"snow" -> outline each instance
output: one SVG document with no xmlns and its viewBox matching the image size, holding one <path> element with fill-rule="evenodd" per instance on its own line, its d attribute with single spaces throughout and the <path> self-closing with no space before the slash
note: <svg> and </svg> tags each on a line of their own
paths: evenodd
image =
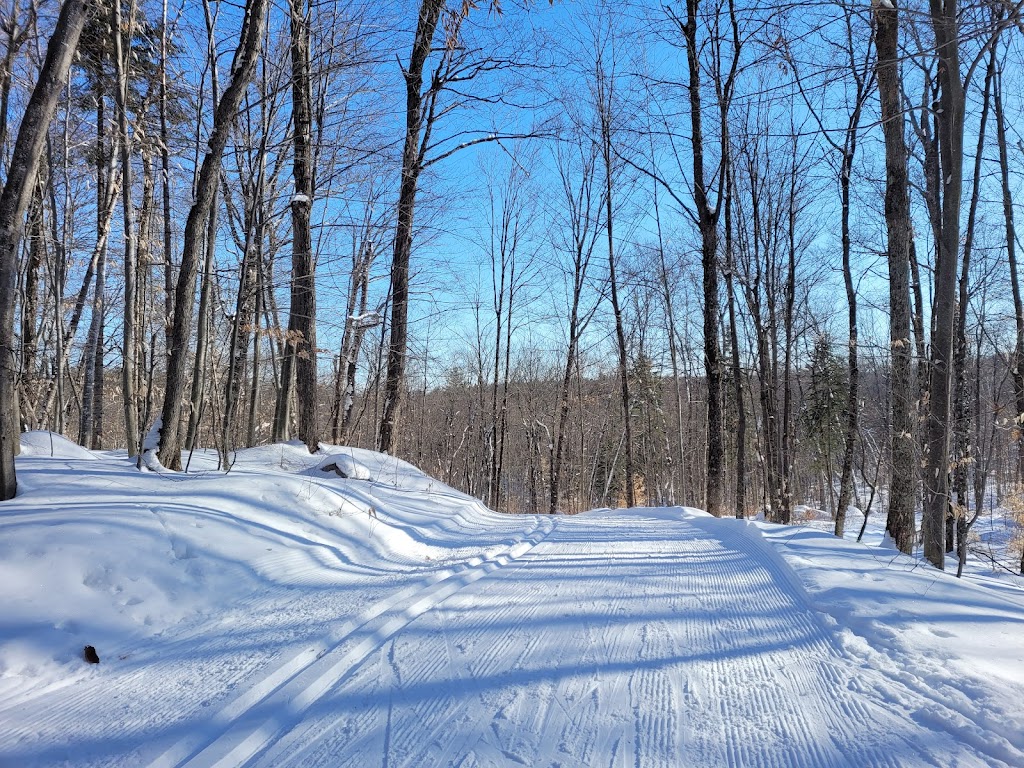
<svg viewBox="0 0 1024 768">
<path fill-rule="evenodd" d="M 357 460 L 349 453 L 329 453 L 316 468 L 321 472 L 330 472 L 342 477 L 357 480 L 370 480 L 372 476 L 370 470 L 363 464 Z"/>
<path fill-rule="evenodd" d="M 375 311 L 372 311 L 359 314 L 350 315 L 348 318 L 354 328 L 364 330 L 377 326 L 383 323 L 384 319 L 382 313 Z"/>
<path fill-rule="evenodd" d="M 242 450 L 229 473 L 218 472 L 213 452 L 194 455 L 191 474 L 139 472 L 123 453 L 91 452 L 43 432 L 23 435 L 18 496 L 0 509 L 0 766 L 207 766 L 794 765 L 813 766 L 1024 765 L 1024 598 L 1019 579 L 998 579 L 975 572 L 961 581 L 880 545 L 881 531 L 869 530 L 870 545 L 841 540 L 810 528 L 713 518 L 690 508 L 602 510 L 572 517 L 502 516 L 393 457 L 323 444 L 314 456 L 298 443 Z M 99 665 L 82 660 L 83 646 L 96 646 Z"/>
<path fill-rule="evenodd" d="M 159 460 L 158 455 L 160 448 L 160 444 L 162 425 L 162 417 L 157 417 L 145 436 L 141 446 L 142 456 L 142 460 L 141 464 L 151 471 L 156 472 L 162 472 L 164 469 Z"/>
</svg>

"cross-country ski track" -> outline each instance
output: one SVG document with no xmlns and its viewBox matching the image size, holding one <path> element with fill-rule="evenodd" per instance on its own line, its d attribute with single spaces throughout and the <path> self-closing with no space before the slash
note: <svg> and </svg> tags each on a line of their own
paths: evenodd
<svg viewBox="0 0 1024 768">
<path fill-rule="evenodd" d="M 786 559 L 794 556 L 757 525 L 674 508 L 594 511 L 580 516 L 491 516 L 491 536 L 478 553 L 418 568 L 365 573 L 324 535 L 308 542 L 317 559 L 269 546 L 261 569 L 288 571 L 290 581 L 253 594 L 227 615 L 201 617 L 83 675 L 32 689 L 0 689 L 0 765 L 235 766 L 773 766 L 1024 766 L 1023 722 L 993 697 L 1022 690 L 1013 679 L 1002 689 L 897 642 L 879 643 L 858 625 L 842 627 Z M 1022 603 L 987 594 L 978 603 L 999 610 L 992 631 L 1024 630 Z M 345 493 L 380 510 L 401 511 L 403 492 L 369 483 Z M 919 599 L 931 600 L 928 584 L 948 577 L 905 566 L 899 576 L 920 581 Z M 174 506 L 149 514 L 179 550 Z M 341 589 L 329 578 L 332 571 L 360 572 L 359 589 Z M 466 497 L 434 494 L 433 504 L 457 508 Z M 231 524 L 260 528 L 254 516 Z"/>
</svg>

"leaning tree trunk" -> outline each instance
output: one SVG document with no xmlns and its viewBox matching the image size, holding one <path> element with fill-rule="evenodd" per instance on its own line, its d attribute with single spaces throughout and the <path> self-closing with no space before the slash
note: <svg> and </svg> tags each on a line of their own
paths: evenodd
<svg viewBox="0 0 1024 768">
<path fill-rule="evenodd" d="M 187 361 L 198 263 L 204 241 L 203 231 L 211 209 L 219 180 L 222 155 L 242 99 L 254 73 L 259 53 L 268 0 L 247 0 L 240 38 L 231 66 L 232 78 L 215 110 L 213 126 L 197 183 L 194 202 L 186 220 L 183 252 L 176 286 L 170 350 L 164 399 L 159 429 L 159 459 L 163 465 L 175 470 L 181 470 L 181 410 L 188 370 Z"/>
<path fill-rule="evenodd" d="M 20 126 L 0 200 L 0 501 L 14 498 L 17 489 L 14 459 L 19 450 L 19 425 L 15 362 L 14 319 L 17 267 L 17 254 L 23 232 L 25 213 L 34 184 L 49 124 L 56 109 L 58 99 L 69 70 L 85 20 L 88 6 L 86 0 L 65 0 L 47 48 L 46 56 Z"/>
<path fill-rule="evenodd" d="M 972 466 L 978 471 L 975 455 L 982 448 L 976 441 L 972 446 L 971 425 L 973 415 L 968 372 L 967 319 L 969 304 L 969 280 L 978 213 L 983 157 L 996 63 L 996 47 L 992 45 L 985 77 L 972 180 L 972 187 L 963 247 L 963 256 L 958 287 L 957 310 L 953 354 L 953 394 L 952 414 L 953 420 L 951 498 L 952 515 L 948 515 L 945 522 L 945 549 L 947 553 L 959 552 L 956 546 L 956 531 L 963 531 L 965 536 L 969 526 L 966 518 L 969 507 L 969 471 Z M 980 387 L 980 379 L 976 384 L 976 389 Z"/>
<path fill-rule="evenodd" d="M 1012 190 L 1010 183 L 1005 114 L 1003 109 L 1002 92 L 1002 73 L 997 76 L 994 94 L 994 113 L 996 124 L 1007 254 L 1013 302 L 1016 334 L 1011 369 L 1017 421 L 1017 482 L 1024 482 L 1024 426 L 1021 422 L 1024 412 L 1024 303 L 1022 299 L 1017 261 L 1015 221 Z M 1024 560 L 1022 560 L 1022 573 L 1024 573 Z"/>
<path fill-rule="evenodd" d="M 194 357 L 188 413 L 188 422 L 184 446 L 190 452 L 196 449 L 199 432 L 205 408 L 206 383 L 212 322 L 211 315 L 211 303 L 214 261 L 218 223 L 218 201 L 219 189 L 215 187 L 207 220 L 205 234 L 205 252 L 201 277 L 196 336 L 196 353 Z M 210 72 L 211 103 L 216 103 L 219 96 L 219 80 L 216 56 L 214 20 L 208 2 L 204 2 L 208 45 L 207 62 Z"/>
<path fill-rule="evenodd" d="M 887 228 L 890 307 L 891 403 L 891 469 L 889 503 L 886 530 L 901 551 L 908 553 L 913 550 L 915 534 L 914 511 L 914 440 L 910 329 L 909 272 L 911 230 L 906 147 L 904 134 L 905 120 L 901 98 L 898 41 L 898 9 L 877 3 L 873 5 L 876 21 L 877 73 L 885 147 L 886 170 L 885 215 Z"/>
<path fill-rule="evenodd" d="M 378 437 L 378 450 L 389 453 L 393 449 L 401 396 L 405 386 L 405 370 L 408 335 L 409 272 L 413 233 L 413 223 L 418 179 L 422 168 L 420 137 L 424 119 L 422 85 L 424 65 L 431 50 L 434 35 L 446 0 L 421 0 L 417 29 L 408 68 L 403 71 L 406 87 L 406 129 L 398 207 L 398 217 L 391 274 L 391 320 L 383 410 Z"/>
</svg>

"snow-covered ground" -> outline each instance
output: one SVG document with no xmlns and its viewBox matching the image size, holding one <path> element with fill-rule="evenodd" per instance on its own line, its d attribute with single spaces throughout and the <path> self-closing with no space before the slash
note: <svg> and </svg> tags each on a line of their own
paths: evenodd
<svg viewBox="0 0 1024 768">
<path fill-rule="evenodd" d="M 1024 595 L 1018 581 L 975 574 L 962 582 L 885 548 L 839 540 L 808 528 L 721 519 L 683 508 L 598 511 L 574 517 L 502 516 L 399 461 L 366 451 L 325 447 L 323 455 L 309 456 L 301 446 L 281 445 L 241 452 L 230 474 L 215 471 L 216 457 L 197 453 L 188 474 L 138 472 L 124 455 L 88 452 L 58 437 L 36 432 L 24 437 L 17 499 L 0 505 L 0 766 L 72 765 L 159 766 L 599 766 L 816 766 L 1024 765 Z M 83 661 L 83 646 L 95 646 L 100 664 Z"/>
</svg>

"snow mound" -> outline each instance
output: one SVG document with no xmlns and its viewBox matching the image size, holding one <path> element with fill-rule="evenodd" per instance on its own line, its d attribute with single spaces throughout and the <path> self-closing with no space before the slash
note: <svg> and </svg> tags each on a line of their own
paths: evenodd
<svg viewBox="0 0 1024 768">
<path fill-rule="evenodd" d="M 36 457 L 48 457 L 60 459 L 66 459 L 96 461 L 97 457 L 92 452 L 60 435 L 46 431 L 32 431 L 21 434 L 20 438 L 22 455 Z"/>
<path fill-rule="evenodd" d="M 370 480 L 372 476 L 369 469 L 350 455 L 343 453 L 334 453 L 326 456 L 316 468 L 320 471 L 326 473 L 334 473 L 343 478 L 358 480 Z"/>
<path fill-rule="evenodd" d="M 60 436 L 42 431 L 22 435 L 22 454 L 17 458 L 19 493 L 0 513 L 0 699 L 64 681 L 79 681 L 97 674 L 82 661 L 83 646 L 94 645 L 101 659 L 99 669 L 125 668 L 145 656 L 149 663 L 178 636 L 209 631 L 211 625 L 248 626 L 252 604 L 267 606 L 268 625 L 300 595 L 328 590 L 337 597 L 333 615 L 348 615 L 371 592 L 394 580 L 418 579 L 519 539 L 530 522 L 488 512 L 481 503 L 432 480 L 411 465 L 375 452 L 329 446 L 313 455 L 299 442 L 240 450 L 230 471 L 218 470 L 216 451 L 196 451 L 190 473 L 139 472 L 123 452 L 91 452 Z M 362 483 L 343 482 L 318 468 L 330 465 Z M 433 487 L 433 493 L 412 494 L 402 487 Z M 281 638 L 268 631 L 270 653 Z"/>
</svg>

